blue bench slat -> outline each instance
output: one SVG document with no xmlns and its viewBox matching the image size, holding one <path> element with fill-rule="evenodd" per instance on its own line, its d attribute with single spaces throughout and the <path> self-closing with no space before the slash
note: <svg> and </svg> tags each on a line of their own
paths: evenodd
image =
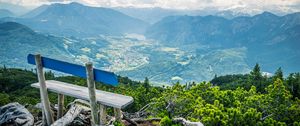
<svg viewBox="0 0 300 126">
<path fill-rule="evenodd" d="M 81 66 L 76 64 L 72 64 L 67 62 L 55 60 L 56 59 L 52 59 L 45 57 L 41 57 L 43 67 L 54 70 L 70 74 L 84 78 L 87 78 L 86 73 L 86 68 L 83 66 Z M 118 81 L 116 76 L 114 73 L 96 69 L 94 67 L 94 77 L 95 81 L 104 83 L 115 86 L 118 85 Z M 27 60 L 29 64 L 31 64 L 35 65 L 35 58 L 33 54 L 29 54 L 27 57 Z"/>
</svg>

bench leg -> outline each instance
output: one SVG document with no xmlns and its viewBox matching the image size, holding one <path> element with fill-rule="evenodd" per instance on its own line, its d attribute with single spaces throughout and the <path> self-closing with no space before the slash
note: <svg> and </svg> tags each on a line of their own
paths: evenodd
<svg viewBox="0 0 300 126">
<path fill-rule="evenodd" d="M 105 125 L 107 123 L 106 116 L 107 116 L 106 107 L 105 105 L 100 104 L 100 125 Z"/>
<path fill-rule="evenodd" d="M 61 118 L 63 116 L 64 102 L 64 95 L 62 94 L 58 94 L 58 109 L 57 116 L 57 120 Z"/>
<path fill-rule="evenodd" d="M 47 124 L 46 115 L 45 114 L 45 110 L 43 109 L 43 105 L 41 103 L 42 107 L 41 105 L 42 109 L 41 107 L 42 113 L 42 126 L 46 126 Z"/>
<path fill-rule="evenodd" d="M 117 121 L 121 121 L 121 119 L 122 113 L 120 108 L 114 108 L 114 112 L 116 120 Z"/>
<path fill-rule="evenodd" d="M 54 121 L 53 115 L 51 114 L 53 114 L 50 106 L 50 101 L 49 101 L 47 89 L 45 81 L 45 77 L 43 69 L 43 65 L 42 63 L 41 56 L 42 55 L 39 54 L 35 55 L 35 61 L 37 69 L 37 73 L 40 86 L 41 103 L 42 103 L 43 108 L 42 108 L 44 111 L 45 116 L 47 121 L 47 125 L 51 125 Z"/>
</svg>

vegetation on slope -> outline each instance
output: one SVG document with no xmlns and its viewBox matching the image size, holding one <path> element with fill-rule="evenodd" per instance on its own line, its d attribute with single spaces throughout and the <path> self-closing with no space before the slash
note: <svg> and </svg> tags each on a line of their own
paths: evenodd
<svg viewBox="0 0 300 126">
<path fill-rule="evenodd" d="M 193 121 L 200 121 L 206 125 L 300 125 L 300 73 L 292 73 L 286 78 L 283 77 L 282 70 L 278 69 L 272 77 L 262 76 L 258 63 L 249 74 L 243 75 L 229 75 L 216 77 L 210 82 L 202 82 L 198 84 L 195 83 L 183 85 L 177 83 L 169 87 L 157 87 L 151 86 L 147 78 L 142 82 L 133 81 L 126 77 L 119 77 L 120 86 L 112 87 L 97 83 L 97 89 L 109 91 L 127 95 L 134 97 L 134 102 L 131 106 L 127 107 L 125 111 L 129 112 L 133 112 L 137 111 L 145 105 L 149 103 L 153 103 L 151 107 L 147 110 L 149 113 L 148 117 L 159 117 L 166 118 L 183 117 Z M 37 81 L 34 70 L 23 70 L 19 69 L 2 67 L 0 70 L 0 106 L 12 102 L 19 102 L 22 104 L 35 104 L 39 102 L 39 91 L 29 86 L 29 84 Z M 46 72 L 46 79 L 53 79 L 68 82 L 79 85 L 86 86 L 86 79 L 70 76 L 65 76 L 55 77 L 52 72 Z M 57 95 L 51 92 L 49 96 L 52 103 L 56 103 Z M 70 102 L 74 98 L 67 97 L 65 102 Z"/>
</svg>

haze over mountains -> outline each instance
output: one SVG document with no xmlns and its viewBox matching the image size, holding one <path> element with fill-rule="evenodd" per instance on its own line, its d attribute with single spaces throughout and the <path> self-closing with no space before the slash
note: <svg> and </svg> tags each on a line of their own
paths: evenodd
<svg viewBox="0 0 300 126">
<path fill-rule="evenodd" d="M 4 9 L 0 9 L 0 18 L 7 17 L 13 17 L 14 15 L 11 11 Z"/>
<path fill-rule="evenodd" d="M 28 7 L 25 7 L 18 5 L 5 2 L 0 1 L 0 9 L 6 10 L 11 12 L 12 13 L 16 16 L 20 16 L 28 12 L 29 12 L 30 9 L 26 8 Z"/>
<path fill-rule="evenodd" d="M 227 12 L 214 14 L 220 16 L 196 16 L 199 12 L 189 12 L 189 14 L 194 16 L 182 15 L 182 12 L 178 12 L 156 8 L 152 10 L 144 10 L 145 16 L 138 13 L 134 13 L 137 9 L 132 9 L 116 8 L 112 9 L 106 8 L 85 6 L 78 3 L 71 3 L 69 4 L 54 4 L 41 6 L 24 15 L 15 18 L 9 17 L 1 18 L 0 31 L 1 59 L 0 63 L 12 66 L 26 67 L 25 58 L 26 54 L 31 53 L 40 52 L 44 55 L 80 64 L 89 60 L 94 62 L 97 68 L 109 70 L 128 77 L 139 80 L 149 77 L 151 81 L 159 83 L 167 82 L 180 81 L 186 82 L 195 81 L 210 80 L 215 74 L 219 75 L 243 73 L 247 73 L 255 63 L 260 63 L 263 71 L 270 72 L 274 71 L 279 67 L 283 67 L 286 73 L 300 71 L 299 62 L 300 64 L 300 13 L 296 13 L 280 16 L 267 12 L 253 16 L 246 16 L 248 14 Z"/>
</svg>

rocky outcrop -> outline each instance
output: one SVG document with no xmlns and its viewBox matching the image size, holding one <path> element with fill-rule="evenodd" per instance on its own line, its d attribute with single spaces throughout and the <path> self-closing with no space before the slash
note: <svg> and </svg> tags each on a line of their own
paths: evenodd
<svg viewBox="0 0 300 126">
<path fill-rule="evenodd" d="M 1 107 L 0 108 L 0 125 L 6 125 L 23 126 L 32 126 L 34 122 L 34 118 L 30 112 L 23 106 L 18 103 L 14 102 L 16 103 L 10 103 Z"/>
</svg>

